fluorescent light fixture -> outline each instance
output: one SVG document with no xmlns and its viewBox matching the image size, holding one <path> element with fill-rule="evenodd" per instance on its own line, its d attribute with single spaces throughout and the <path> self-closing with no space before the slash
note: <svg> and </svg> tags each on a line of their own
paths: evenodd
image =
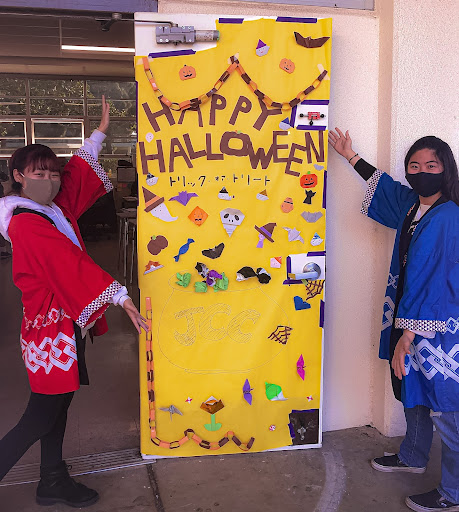
<svg viewBox="0 0 459 512">
<path fill-rule="evenodd" d="M 61 45 L 61 49 L 67 51 L 76 51 L 99 52 L 122 53 L 135 53 L 135 48 L 115 47 L 90 46 L 78 45 Z"/>
</svg>

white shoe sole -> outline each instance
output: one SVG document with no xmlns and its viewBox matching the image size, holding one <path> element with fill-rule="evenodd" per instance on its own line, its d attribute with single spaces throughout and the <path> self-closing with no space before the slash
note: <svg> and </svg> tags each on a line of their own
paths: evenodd
<svg viewBox="0 0 459 512">
<path fill-rule="evenodd" d="M 408 473 L 421 474 L 425 473 L 426 469 L 425 467 L 412 467 L 406 466 L 408 467 L 398 466 L 386 466 L 379 464 L 373 459 L 371 463 L 372 468 L 378 471 L 388 473 L 401 472 Z"/>
<path fill-rule="evenodd" d="M 448 512 L 458 512 L 459 510 L 459 505 L 456 505 L 452 507 L 446 508 L 442 508 L 438 507 L 434 508 L 428 507 L 424 507 L 420 505 L 417 504 L 408 497 L 405 500 L 405 504 L 406 504 L 408 508 L 417 512 L 437 512 L 441 510 L 444 510 Z"/>
</svg>

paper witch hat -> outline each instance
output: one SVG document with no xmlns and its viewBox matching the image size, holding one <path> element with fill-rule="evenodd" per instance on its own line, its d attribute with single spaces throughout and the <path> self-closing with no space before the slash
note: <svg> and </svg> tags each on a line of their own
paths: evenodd
<svg viewBox="0 0 459 512">
<path fill-rule="evenodd" d="M 155 194 L 144 187 L 142 187 L 144 195 L 145 203 L 145 212 L 149 212 L 157 206 L 164 202 L 164 197 L 160 197 Z"/>
<path fill-rule="evenodd" d="M 272 238 L 273 231 L 276 225 L 276 223 L 268 223 L 261 227 L 259 227 L 255 225 L 255 229 L 267 239 L 271 242 L 275 242 Z"/>
</svg>

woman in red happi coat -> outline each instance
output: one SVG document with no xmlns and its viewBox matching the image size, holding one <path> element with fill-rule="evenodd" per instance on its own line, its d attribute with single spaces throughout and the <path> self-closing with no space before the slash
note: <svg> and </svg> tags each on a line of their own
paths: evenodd
<svg viewBox="0 0 459 512">
<path fill-rule="evenodd" d="M 59 502 L 78 507 L 91 505 L 99 499 L 97 492 L 71 480 L 62 457 L 62 444 L 66 427 L 67 413 L 75 391 L 83 384 L 89 384 L 84 357 L 86 333 L 97 336 L 108 332 L 104 313 L 110 304 L 121 305 L 139 331 L 147 326 L 123 286 L 101 268 L 87 255 L 77 223 L 78 218 L 100 197 L 112 190 L 113 186 L 97 159 L 109 122 L 109 106 L 102 97 L 103 112 L 100 126 L 74 155 L 61 172 L 57 157 L 48 146 L 33 144 L 17 150 L 11 158 L 10 169 L 13 182 L 13 194 L 0 199 L 0 233 L 13 244 L 13 281 L 22 292 L 23 314 L 21 329 L 21 349 L 31 388 L 31 396 L 25 412 L 18 424 L 0 441 L 0 481 L 33 443 L 41 439 L 41 478 L 37 490 L 37 502 L 43 506 Z"/>
</svg>

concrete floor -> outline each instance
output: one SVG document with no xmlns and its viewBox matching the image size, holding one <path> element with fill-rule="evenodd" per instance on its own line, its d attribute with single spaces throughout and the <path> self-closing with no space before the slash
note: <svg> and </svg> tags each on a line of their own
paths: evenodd
<svg viewBox="0 0 459 512">
<path fill-rule="evenodd" d="M 387 474 L 372 471 L 368 460 L 385 452 L 397 452 L 400 438 L 385 438 L 369 426 L 324 434 L 323 449 L 201 457 L 185 459 L 162 459 L 150 465 L 89 475 L 77 479 L 99 490 L 102 499 L 88 510 L 95 512 L 304 512 L 395 512 L 408 510 L 404 504 L 404 496 L 430 490 L 437 486 L 440 476 L 440 440 L 435 436 L 432 459 L 425 475 Z M 70 410 L 64 453 L 67 458 L 93 453 L 99 453 L 137 447 L 139 436 L 138 412 L 139 408 L 137 337 L 127 318 L 119 309 L 110 308 L 108 315 L 111 333 L 87 348 L 87 356 L 91 386 L 78 391 Z M 18 342 L 21 309 L 19 293 L 11 283 L 11 262 L 0 261 L 0 402 L 2 409 L 0 420 L 0 438 L 12 427 L 21 415 L 28 397 L 29 389 Z M 34 503 L 35 484 L 0 488 L 0 512 L 33 512 L 42 509 Z M 88 244 L 91 255 L 117 278 L 116 260 L 107 264 L 105 254 L 117 254 L 116 240 L 99 244 Z M 39 446 L 35 445 L 17 464 L 39 462 Z M 61 505 L 46 508 L 51 512 L 59 512 L 70 509 Z"/>
<path fill-rule="evenodd" d="M 432 456 L 427 472 L 423 475 L 379 473 L 371 469 L 368 460 L 387 451 L 396 452 L 401 438 L 384 438 L 372 427 L 362 427 L 324 434 L 324 448 L 298 451 L 243 454 L 223 457 L 212 456 L 183 459 L 162 459 L 151 465 L 84 476 L 77 479 L 97 489 L 101 496 L 100 502 L 88 509 L 94 512 L 350 512 L 390 512 L 409 511 L 404 504 L 404 496 L 429 490 L 437 486 L 440 475 L 439 440 L 435 434 Z M 42 509 L 34 503 L 35 484 L 0 488 L 0 511 L 5 512 L 35 512 Z M 59 505 L 46 508 L 51 512 L 63 512 L 69 508 Z"/>
</svg>

